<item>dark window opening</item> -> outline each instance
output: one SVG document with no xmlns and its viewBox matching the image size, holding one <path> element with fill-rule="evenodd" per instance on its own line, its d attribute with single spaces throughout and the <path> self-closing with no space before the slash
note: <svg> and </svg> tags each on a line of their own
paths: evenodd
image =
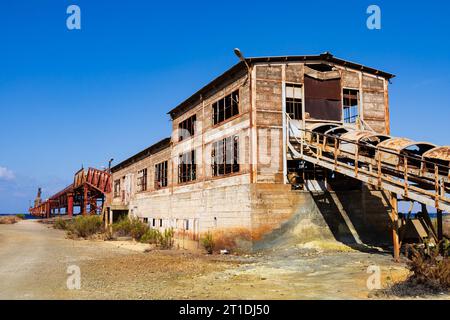
<svg viewBox="0 0 450 320">
<path fill-rule="evenodd" d="M 146 224 L 148 224 L 148 218 L 143 218 L 143 222 Z"/>
<path fill-rule="evenodd" d="M 359 115 L 359 91 L 357 90 L 347 89 L 343 89 L 343 119 L 344 123 L 356 123 L 356 121 Z"/>
<path fill-rule="evenodd" d="M 139 192 L 148 190 L 147 189 L 147 170 L 146 168 L 139 171 L 138 170 L 137 179 L 137 191 Z"/>
<path fill-rule="evenodd" d="M 212 104 L 212 110 L 213 124 L 215 125 L 224 121 L 238 114 L 239 114 L 239 90 L 237 90 L 232 93 L 217 101 Z"/>
<path fill-rule="evenodd" d="M 120 197 L 120 179 L 114 181 L 114 197 Z"/>
<path fill-rule="evenodd" d="M 156 220 L 154 217 L 152 220 L 152 226 L 155 227 L 156 225 Z"/>
<path fill-rule="evenodd" d="M 286 87 L 286 111 L 290 117 L 292 119 L 297 120 L 301 120 L 302 118 L 302 89 L 301 85 L 287 84 Z"/>
<path fill-rule="evenodd" d="M 160 219 L 160 227 L 164 226 L 163 225 L 163 221 L 164 220 Z"/>
<path fill-rule="evenodd" d="M 194 115 L 178 124 L 178 129 L 179 141 L 181 141 L 192 136 L 194 136 L 195 133 L 196 115 Z"/>
<path fill-rule="evenodd" d="M 167 187 L 168 183 L 168 179 L 167 174 L 168 170 L 167 165 L 168 167 L 168 161 L 164 161 L 155 165 L 155 174 L 154 185 L 155 189 L 159 189 L 165 187 Z"/>
<path fill-rule="evenodd" d="M 212 146 L 211 156 L 212 158 L 212 172 L 213 176 L 220 176 L 237 172 L 239 172 L 240 168 L 239 161 L 239 136 L 231 136 L 215 142 L 214 142 Z"/>
<path fill-rule="evenodd" d="M 327 64 L 323 64 L 324 63 L 320 64 L 307 64 L 308 67 L 314 70 L 322 72 L 326 72 L 333 71 L 333 67 Z"/>
<path fill-rule="evenodd" d="M 181 183 L 187 182 L 191 181 L 196 180 L 196 171 L 195 154 L 195 150 L 193 150 L 180 155 L 179 154 L 178 176 L 178 182 Z"/>
</svg>

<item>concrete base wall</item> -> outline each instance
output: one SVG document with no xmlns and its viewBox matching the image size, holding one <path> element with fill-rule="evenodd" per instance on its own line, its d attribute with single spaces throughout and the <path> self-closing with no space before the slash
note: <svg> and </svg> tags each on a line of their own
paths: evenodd
<svg viewBox="0 0 450 320">
<path fill-rule="evenodd" d="M 150 226 L 162 229 L 173 227 L 180 238 L 198 240 L 205 232 L 212 232 L 224 248 L 235 246 L 247 249 L 261 249 L 285 242 L 306 242 L 319 239 L 336 240 L 349 244 L 355 243 L 354 232 L 364 243 L 377 245 L 389 243 L 389 209 L 384 192 L 370 190 L 366 188 L 360 191 L 322 192 L 292 191 L 290 185 L 278 184 L 251 184 L 246 180 L 249 176 L 240 176 L 222 179 L 219 185 L 212 183 L 200 185 L 196 184 L 188 185 L 171 190 L 166 189 L 155 192 L 139 194 L 127 204 L 131 215 L 142 219 L 146 218 Z M 349 227 L 348 218 L 352 222 Z"/>
</svg>

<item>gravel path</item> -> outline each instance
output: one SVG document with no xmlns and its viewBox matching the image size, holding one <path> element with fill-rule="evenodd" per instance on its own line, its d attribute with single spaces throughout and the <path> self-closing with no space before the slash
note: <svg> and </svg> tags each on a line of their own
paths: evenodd
<svg viewBox="0 0 450 320">
<path fill-rule="evenodd" d="M 310 248 L 295 246 L 259 255 L 245 256 L 212 256 L 180 250 L 141 252 L 121 247 L 115 242 L 65 239 L 65 233 L 34 221 L 23 221 L 14 225 L 0 225 L 0 299 L 366 299 L 371 295 L 365 284 L 368 278 L 367 267 L 373 265 L 381 266 L 383 286 L 405 278 L 407 274 L 404 264 L 394 264 L 389 254 L 372 254 L 354 251 L 337 252 L 333 251 L 318 252 Z M 67 268 L 71 265 L 78 265 L 81 271 L 81 290 L 67 290 Z"/>
</svg>

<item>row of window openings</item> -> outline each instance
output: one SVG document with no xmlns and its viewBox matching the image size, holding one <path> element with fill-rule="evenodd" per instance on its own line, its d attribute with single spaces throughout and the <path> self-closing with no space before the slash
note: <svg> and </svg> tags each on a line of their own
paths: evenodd
<svg viewBox="0 0 450 320">
<path fill-rule="evenodd" d="M 153 218 L 151 220 L 151 227 L 156 228 L 162 228 L 163 226 L 163 219 L 159 219 Z M 188 219 L 184 219 L 186 220 L 183 220 L 183 226 L 184 230 L 189 230 L 190 228 L 190 224 Z M 143 223 L 148 224 L 149 224 L 149 218 L 145 217 L 143 219 Z"/>
<path fill-rule="evenodd" d="M 214 125 L 218 124 L 238 114 L 239 114 L 239 91 L 237 90 L 232 93 L 217 101 L 212 104 L 212 116 Z M 302 116 L 302 85 L 286 85 L 286 111 L 292 119 L 301 120 Z M 352 89 L 343 89 L 343 119 L 344 123 L 355 123 L 359 112 L 359 91 Z M 178 124 L 179 138 L 179 142 L 195 134 L 196 118 L 196 114 Z"/>
<path fill-rule="evenodd" d="M 302 119 L 302 85 L 286 85 L 286 111 L 289 115 L 291 119 L 298 120 Z M 355 123 L 359 115 L 359 91 L 352 89 L 343 89 L 343 123 Z"/>
<path fill-rule="evenodd" d="M 212 104 L 212 122 L 214 126 L 234 116 L 239 114 L 239 89 L 230 94 L 218 100 Z M 194 115 L 179 123 L 178 128 L 178 140 L 181 141 L 187 138 L 195 135 L 196 119 L 196 115 Z"/>
<path fill-rule="evenodd" d="M 231 136 L 215 142 L 212 145 L 211 157 L 212 163 L 212 176 L 221 176 L 235 173 L 240 171 L 239 156 L 239 136 Z M 179 184 L 196 180 L 196 174 L 195 151 L 191 149 L 191 151 L 183 154 L 179 156 L 178 179 Z"/>
<path fill-rule="evenodd" d="M 167 171 L 168 163 L 169 162 L 165 161 L 155 165 L 155 174 L 154 185 L 155 189 L 159 189 L 168 186 Z M 136 182 L 138 192 L 147 191 L 147 183 L 148 179 L 147 168 L 144 169 L 139 170 L 137 174 L 137 184 Z M 121 185 L 120 179 L 114 181 L 114 197 L 120 197 L 120 183 Z"/>
<path fill-rule="evenodd" d="M 239 156 L 239 136 L 231 136 L 215 142 L 214 142 L 212 146 L 211 156 L 212 160 L 212 176 L 221 176 L 238 172 L 240 171 Z M 192 151 L 184 153 L 179 156 L 178 175 L 178 182 L 183 183 L 196 180 L 195 150 L 190 150 Z M 168 186 L 168 161 L 163 162 L 155 165 L 155 189 L 159 189 Z M 146 168 L 139 171 L 137 175 L 137 191 L 139 192 L 147 190 L 147 170 Z M 116 180 L 114 183 L 114 197 L 120 197 L 120 180 Z"/>
</svg>

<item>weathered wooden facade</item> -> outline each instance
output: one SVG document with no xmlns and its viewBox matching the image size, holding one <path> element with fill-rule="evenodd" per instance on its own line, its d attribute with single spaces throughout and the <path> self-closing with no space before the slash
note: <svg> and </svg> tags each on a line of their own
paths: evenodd
<svg viewBox="0 0 450 320">
<path fill-rule="evenodd" d="M 240 62 L 169 112 L 172 122 L 172 135 L 112 168 L 113 196 L 109 204 L 110 222 L 122 214 L 139 217 L 154 228 L 172 228 L 195 239 L 205 232 L 221 233 L 240 240 L 239 245 L 246 246 L 272 234 L 300 215 L 315 225 L 326 228 L 326 223 L 334 234 L 332 223 L 317 222 L 313 211 L 333 217 L 334 212 L 345 211 L 358 224 L 368 226 L 374 230 L 386 231 L 389 223 L 381 213 L 388 206 L 383 193 L 340 176 L 322 171 L 289 158 L 286 148 L 286 114 L 303 128 L 319 123 L 336 123 L 346 127 L 370 128 L 379 134 L 389 134 L 388 82 L 394 75 L 337 58 L 326 52 L 325 55 L 251 58 Z M 303 176 L 302 182 L 294 188 L 288 175 L 294 171 Z M 329 206 L 329 201 L 340 197 L 339 205 Z M 333 192 L 329 200 L 323 191 Z M 336 230 L 340 230 L 339 222 Z"/>
</svg>

